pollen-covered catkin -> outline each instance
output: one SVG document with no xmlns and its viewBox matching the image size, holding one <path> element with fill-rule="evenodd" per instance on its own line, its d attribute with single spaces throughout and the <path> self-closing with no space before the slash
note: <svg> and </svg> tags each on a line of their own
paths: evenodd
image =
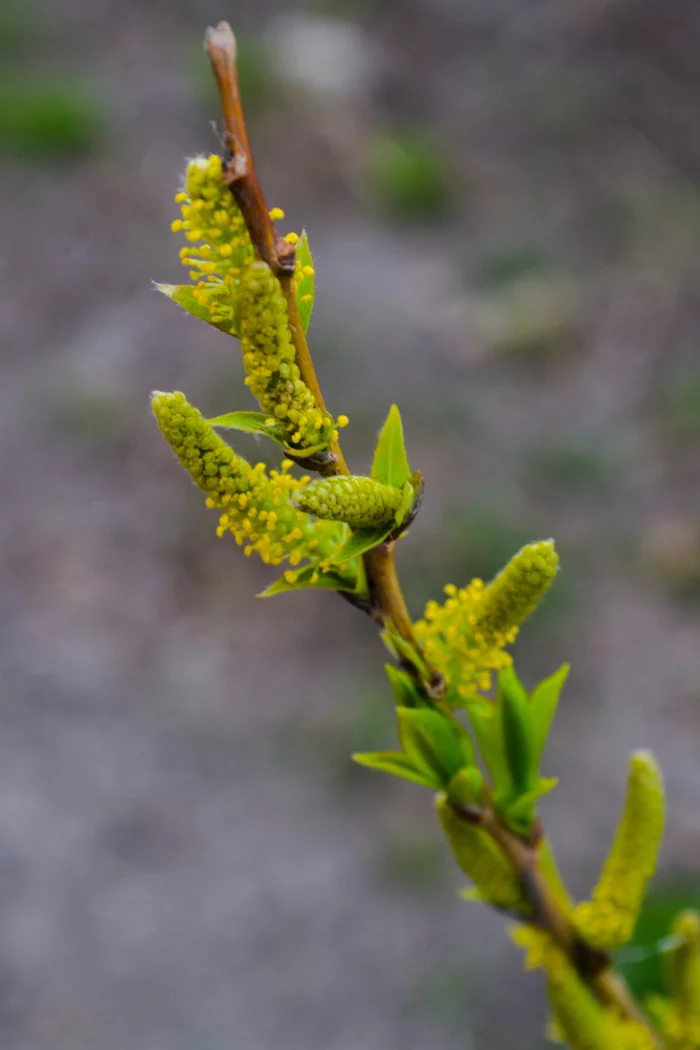
<svg viewBox="0 0 700 1050">
<path fill-rule="evenodd" d="M 447 598 L 443 605 L 433 601 L 427 603 L 423 620 L 415 624 L 416 634 L 423 647 L 427 661 L 444 675 L 448 686 L 448 701 L 454 705 L 470 698 L 476 691 L 487 692 L 491 687 L 491 674 L 509 666 L 513 662 L 504 648 L 515 640 L 520 625 L 535 608 L 550 586 L 556 574 L 559 559 L 552 540 L 529 544 L 521 549 L 495 579 L 487 585 L 477 578 L 462 590 L 451 584 L 444 587 Z"/>
<path fill-rule="evenodd" d="M 642 905 L 647 884 L 655 870 L 664 827 L 664 790 L 660 769 L 650 752 L 639 751 L 631 755 L 625 803 L 612 847 L 590 901 L 579 904 L 574 911 L 574 922 L 581 935 L 593 946 L 610 950 L 619 948 L 631 938 Z"/>
<path fill-rule="evenodd" d="M 197 157 L 188 162 L 183 188 L 174 198 L 181 207 L 182 218 L 174 221 L 172 227 L 174 232 L 183 231 L 189 244 L 180 251 L 181 262 L 189 269 L 191 279 L 196 282 L 193 288 L 193 299 L 205 313 L 205 318 L 237 336 L 236 322 L 239 280 L 242 269 L 254 259 L 254 249 L 243 217 L 228 186 L 223 179 L 221 157 L 212 154 L 208 157 Z"/>
<path fill-rule="evenodd" d="M 319 409 L 311 392 L 301 378 L 290 331 L 286 303 L 279 282 L 265 262 L 257 261 L 247 266 L 240 275 L 240 336 L 247 385 L 259 402 L 263 412 L 278 422 L 287 431 L 289 444 L 302 449 L 328 444 L 332 434 L 332 418 Z"/>
<path fill-rule="evenodd" d="M 193 480 L 208 496 L 207 505 L 223 510 L 217 531 L 220 536 L 229 530 L 248 555 L 257 552 L 264 562 L 277 565 L 286 560 L 293 568 L 306 558 L 320 565 L 347 539 L 348 529 L 340 524 L 314 521 L 293 505 L 292 496 L 307 484 L 309 478 L 297 479 L 288 474 L 292 463 L 286 460 L 281 470 L 268 473 L 263 463 L 252 466 L 225 443 L 197 409 L 190 405 L 182 393 L 160 393 L 153 394 L 152 407 L 161 432 Z"/>
<path fill-rule="evenodd" d="M 440 792 L 436 798 L 436 809 L 442 828 L 460 868 L 469 877 L 486 900 L 496 906 L 528 915 L 531 908 L 523 893 L 515 871 L 499 847 L 485 831 L 461 819 L 456 813 L 446 794 Z"/>
<path fill-rule="evenodd" d="M 311 483 L 295 495 L 296 506 L 322 519 L 344 522 L 353 528 L 376 526 L 390 523 L 394 518 L 402 499 L 401 490 L 384 484 L 368 477 L 356 476 L 336 476 Z"/>
</svg>

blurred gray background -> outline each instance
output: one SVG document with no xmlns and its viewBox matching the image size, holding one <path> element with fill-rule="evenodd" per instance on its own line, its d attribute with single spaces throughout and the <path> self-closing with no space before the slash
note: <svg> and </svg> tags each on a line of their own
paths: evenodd
<svg viewBox="0 0 700 1050">
<path fill-rule="evenodd" d="M 254 600 L 271 575 L 214 534 L 215 521 L 162 442 L 147 409 L 150 389 L 182 389 L 209 415 L 249 406 L 237 344 L 191 319 L 151 289 L 150 280 L 186 281 L 169 226 L 185 156 L 217 149 L 217 106 L 200 42 L 206 24 L 226 17 L 240 36 L 242 81 L 253 144 L 269 202 L 288 211 L 282 230 L 307 228 L 317 264 L 317 302 L 309 336 L 330 408 L 352 419 L 344 441 L 354 469 L 363 471 L 390 401 L 400 403 L 411 461 L 427 478 L 425 507 L 398 554 L 414 614 L 447 583 L 493 573 L 525 540 L 555 535 L 564 569 L 544 606 L 520 636 L 518 665 L 526 683 L 574 661 L 544 768 L 563 782 L 542 807 L 568 879 L 580 895 L 593 881 L 617 818 L 629 749 L 652 745 L 667 772 L 670 815 L 662 873 L 640 937 L 653 945 L 676 903 L 697 898 L 700 837 L 700 188 L 700 10 L 694 0 L 659 6 L 651 0 L 274 0 L 152 0 L 5 0 L 0 15 L 0 149 L 2 168 L 0 630 L 0 1041 L 5 1050 L 363 1050 L 541 1050 L 546 1012 L 540 975 L 524 975 L 499 917 L 456 899 L 461 880 L 437 834 L 428 793 L 351 766 L 349 751 L 393 746 L 391 702 L 373 626 L 330 593 Z M 628 967 L 636 987 L 651 987 L 659 974 L 656 960 Z"/>
</svg>

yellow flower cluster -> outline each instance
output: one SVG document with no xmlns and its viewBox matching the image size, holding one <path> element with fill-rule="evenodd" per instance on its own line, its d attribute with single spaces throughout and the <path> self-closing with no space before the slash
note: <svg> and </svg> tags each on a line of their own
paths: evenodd
<svg viewBox="0 0 700 1050">
<path fill-rule="evenodd" d="M 182 217 L 172 223 L 173 232 L 182 231 L 190 243 L 181 250 L 180 256 L 193 281 L 192 299 L 205 319 L 240 339 L 247 373 L 246 382 L 266 413 L 285 428 L 290 444 L 300 449 L 328 446 L 333 435 L 333 419 L 318 408 L 313 395 L 300 376 L 288 321 L 287 306 L 279 283 L 265 263 L 255 261 L 255 253 L 243 216 L 223 178 L 221 157 L 211 155 L 188 161 L 184 188 L 175 198 L 180 205 Z M 294 280 L 297 292 L 305 278 L 313 275 L 313 268 L 297 259 Z M 270 213 L 272 219 L 284 218 L 284 213 L 276 207 Z M 291 243 L 298 241 L 297 234 L 288 234 L 286 239 Z"/>
<path fill-rule="evenodd" d="M 351 528 L 357 528 L 387 524 L 393 520 L 402 499 L 402 491 L 368 477 L 356 476 L 337 476 L 313 482 L 295 495 L 296 506 L 322 519 L 346 522 Z"/>
<path fill-rule="evenodd" d="M 193 293 L 195 301 L 209 312 L 211 323 L 222 325 L 233 335 L 238 335 L 236 323 L 239 279 L 242 269 L 254 259 L 254 250 L 242 215 L 229 188 L 222 179 L 222 159 L 214 154 L 207 158 L 201 157 L 188 161 L 184 189 L 174 198 L 181 206 L 182 219 L 173 221 L 171 229 L 175 232 L 182 230 L 190 243 L 180 251 L 181 262 L 190 269 L 190 278 L 196 282 Z"/>
<path fill-rule="evenodd" d="M 512 658 L 503 649 L 515 640 L 519 626 L 535 608 L 548 589 L 557 572 L 558 557 L 552 540 L 526 545 L 490 584 L 486 585 L 479 579 L 473 580 L 467 587 L 460 589 L 451 584 L 444 587 L 447 598 L 443 606 L 434 601 L 427 603 L 424 619 L 416 623 L 416 633 L 429 663 L 443 674 L 454 695 L 455 703 L 468 699 L 478 691 L 487 692 L 491 687 L 491 674 L 511 664 Z"/>
<path fill-rule="evenodd" d="M 579 904 L 574 911 L 574 921 L 579 932 L 590 944 L 603 949 L 618 949 L 630 939 L 644 899 L 647 883 L 655 871 L 660 844 L 664 828 L 664 791 L 661 773 L 652 754 L 641 751 L 631 755 L 625 804 L 612 847 L 590 901 Z"/>
<path fill-rule="evenodd" d="M 318 408 L 312 393 L 300 377 L 288 321 L 287 306 L 279 283 L 265 262 L 257 261 L 248 265 L 240 275 L 240 338 L 247 378 L 245 382 L 259 402 L 263 411 L 286 429 L 291 444 L 300 448 L 309 448 L 330 443 L 332 434 L 332 419 Z"/>
<path fill-rule="evenodd" d="M 307 558 L 322 569 L 326 561 L 348 537 L 348 527 L 338 523 L 316 522 L 293 505 L 292 496 L 307 485 L 309 478 L 295 479 L 289 473 L 292 463 L 285 460 L 280 471 L 267 472 L 263 463 L 252 466 L 225 443 L 197 409 L 190 405 L 183 393 L 158 393 L 152 397 L 153 412 L 164 437 L 195 482 L 208 496 L 207 505 L 223 510 L 217 532 L 221 536 L 229 530 L 248 556 L 255 551 L 265 563 L 277 565 L 285 561 L 294 567 Z M 295 577 L 293 570 L 288 570 L 287 577 Z"/>
</svg>

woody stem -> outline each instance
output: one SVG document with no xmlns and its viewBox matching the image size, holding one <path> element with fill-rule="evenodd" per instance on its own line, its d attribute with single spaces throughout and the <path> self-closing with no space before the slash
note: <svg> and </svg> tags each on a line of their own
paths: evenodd
<svg viewBox="0 0 700 1050">
<path fill-rule="evenodd" d="M 222 22 L 206 31 L 205 44 L 216 80 L 222 108 L 227 156 L 224 162 L 224 176 L 242 213 L 257 255 L 269 265 L 279 280 L 286 302 L 290 329 L 301 378 L 312 393 L 320 410 L 325 413 L 325 405 L 299 314 L 294 287 L 295 248 L 276 233 L 257 175 L 247 133 L 237 77 L 235 36 L 227 23 Z M 393 542 L 386 542 L 363 555 L 372 601 L 369 608 L 374 618 L 383 626 L 389 621 L 404 640 L 418 648 L 411 621 L 395 568 Z M 315 468 L 325 476 L 346 475 L 350 473 L 338 441 L 332 440 L 329 459 Z M 311 469 L 314 464 L 310 461 L 305 464 Z M 424 683 L 429 691 L 431 683 Z"/>
</svg>

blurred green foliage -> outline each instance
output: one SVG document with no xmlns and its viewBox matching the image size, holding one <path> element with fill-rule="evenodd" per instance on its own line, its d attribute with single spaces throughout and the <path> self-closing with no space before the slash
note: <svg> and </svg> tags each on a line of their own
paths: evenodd
<svg viewBox="0 0 700 1050">
<path fill-rule="evenodd" d="M 426 132 L 416 128 L 379 133 L 368 140 L 364 162 L 364 178 L 370 194 L 381 212 L 389 219 L 402 222 L 434 222 L 445 218 L 453 211 L 455 200 L 455 174 L 451 160 L 445 152 Z"/>
<path fill-rule="evenodd" d="M 664 421 L 670 430 L 679 437 L 700 437 L 700 368 L 693 366 L 677 373 L 671 377 L 664 392 L 662 408 Z"/>
<path fill-rule="evenodd" d="M 478 290 L 492 292 L 508 286 L 514 282 L 530 276 L 552 273 L 556 267 L 555 261 L 545 250 L 534 245 L 523 244 L 503 246 L 484 252 L 476 261 L 471 270 L 471 282 Z"/>
<path fill-rule="evenodd" d="M 685 877 L 681 876 L 656 887 L 648 896 L 637 924 L 633 938 L 621 953 L 618 962 L 618 969 L 622 972 L 629 984 L 633 994 L 642 1000 L 651 993 L 662 993 L 666 992 L 665 973 L 665 940 L 668 936 L 672 920 L 677 913 L 687 908 L 700 909 L 700 880 L 696 877 Z"/>
<path fill-rule="evenodd" d="M 4 0 L 0 7 L 0 56 L 3 60 L 15 58 L 40 34 L 40 20 L 38 8 L 29 0 Z"/>
<path fill-rule="evenodd" d="M 99 138 L 101 123 L 99 108 L 92 86 L 86 83 L 61 79 L 47 80 L 34 80 L 27 77 L 7 78 L 0 82 L 0 152 L 28 159 L 44 158 L 65 159 L 81 157 L 93 151 Z"/>
<path fill-rule="evenodd" d="M 523 473 L 527 481 L 556 489 L 560 493 L 593 493 L 605 490 L 611 479 L 611 466 L 606 449 L 602 442 L 589 438 L 583 438 L 557 444 L 550 442 L 532 447 L 524 456 Z"/>
</svg>

